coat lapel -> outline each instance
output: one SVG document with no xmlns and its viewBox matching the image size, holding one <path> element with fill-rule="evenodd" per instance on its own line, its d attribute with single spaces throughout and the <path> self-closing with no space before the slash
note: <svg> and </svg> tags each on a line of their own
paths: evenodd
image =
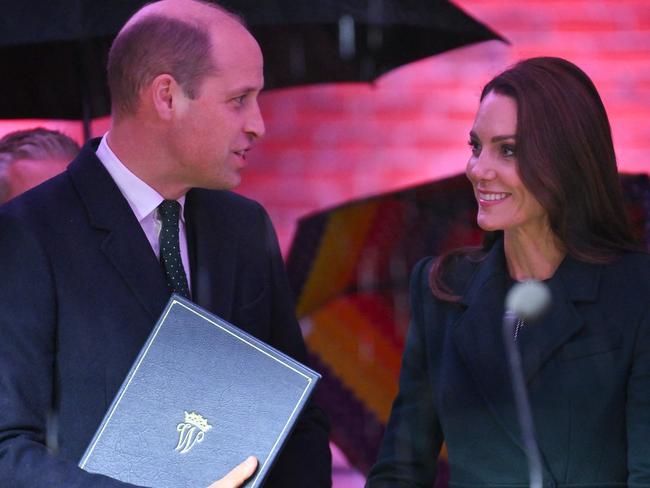
<svg viewBox="0 0 650 488">
<path fill-rule="evenodd" d="M 454 325 L 454 340 L 461 357 L 469 369 L 490 411 L 515 443 L 523 449 L 514 401 L 502 332 L 504 302 L 509 282 L 502 241 L 497 241 L 466 287 L 461 303 L 467 308 Z M 519 344 L 522 357 L 522 367 L 527 384 L 543 370 L 544 365 L 558 349 L 583 327 L 583 320 L 577 311 L 574 304 L 581 301 L 594 301 L 597 297 L 600 271 L 598 266 L 582 263 L 570 257 L 566 257 L 549 283 L 553 301 L 547 314 L 536 323 L 528 324 Z"/>
<path fill-rule="evenodd" d="M 504 298 L 508 281 L 502 246 L 499 240 L 492 248 L 470 281 L 460 303 L 468 307 L 454 325 L 453 335 L 459 354 L 467 366 L 489 409 L 515 443 L 523 447 L 519 439 L 508 367 L 502 336 L 502 320 L 504 309 Z"/>
<path fill-rule="evenodd" d="M 220 213 L 221 209 L 216 205 L 209 205 L 205 200 L 210 197 L 203 190 L 193 189 L 188 193 L 185 208 L 185 215 L 190 261 L 193 301 L 226 320 L 231 320 L 234 286 L 236 275 L 236 268 L 237 250 L 234 244 L 235 240 L 230 237 L 230 232 L 224 225 L 225 219 Z"/>
<path fill-rule="evenodd" d="M 169 297 L 169 294 L 161 267 L 141 227 L 127 202 L 95 154 L 99 140 L 94 140 L 87 144 L 69 168 L 69 175 L 87 211 L 90 225 L 101 234 L 101 250 L 120 275 L 137 300 L 151 316 L 153 320 L 157 319 Z"/>
<path fill-rule="evenodd" d="M 584 326 L 584 320 L 576 310 L 575 303 L 580 302 L 592 302 L 597 299 L 600 277 L 600 267 L 580 262 L 567 256 L 551 279 L 546 282 L 551 292 L 552 300 L 549 310 L 539 321 L 527 325 L 525 330 L 521 337 L 520 349 L 522 354 L 522 365 L 525 381 L 529 383 L 553 355 Z"/>
</svg>

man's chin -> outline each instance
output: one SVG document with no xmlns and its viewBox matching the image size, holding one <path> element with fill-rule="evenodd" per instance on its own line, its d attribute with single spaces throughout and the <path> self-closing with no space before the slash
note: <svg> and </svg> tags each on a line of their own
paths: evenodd
<svg viewBox="0 0 650 488">
<path fill-rule="evenodd" d="M 241 176 L 237 173 L 232 175 L 227 178 L 222 178 L 218 180 L 210 181 L 205 180 L 199 183 L 196 187 L 211 190 L 231 190 L 237 187 L 241 182 Z"/>
</svg>

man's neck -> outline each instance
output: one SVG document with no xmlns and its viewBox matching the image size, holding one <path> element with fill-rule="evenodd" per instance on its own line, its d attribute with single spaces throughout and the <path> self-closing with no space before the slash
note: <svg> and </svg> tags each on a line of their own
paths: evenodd
<svg viewBox="0 0 650 488">
<path fill-rule="evenodd" d="M 129 119 L 117 123 L 113 123 L 107 135 L 107 142 L 112 151 L 124 165 L 135 175 L 154 189 L 166 199 L 175 200 L 186 194 L 189 188 L 176 182 L 173 176 L 175 167 L 166 150 L 163 136 L 158 137 L 157 132 L 149 127 L 145 130 L 140 130 L 145 122 L 133 119 Z"/>
</svg>

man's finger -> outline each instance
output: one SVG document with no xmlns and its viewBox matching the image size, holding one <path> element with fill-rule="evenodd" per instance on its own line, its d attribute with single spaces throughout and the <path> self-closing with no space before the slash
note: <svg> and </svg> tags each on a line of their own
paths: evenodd
<svg viewBox="0 0 650 488">
<path fill-rule="evenodd" d="M 231 470 L 228 474 L 218 481 L 212 484 L 209 488 L 237 488 L 249 478 L 250 478 L 257 468 L 258 462 L 254 456 L 250 456 L 243 462 Z"/>
</svg>

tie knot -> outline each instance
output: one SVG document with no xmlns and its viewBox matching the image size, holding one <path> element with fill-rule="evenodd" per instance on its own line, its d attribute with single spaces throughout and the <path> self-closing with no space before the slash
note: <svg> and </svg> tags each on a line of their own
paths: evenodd
<svg viewBox="0 0 650 488">
<path fill-rule="evenodd" d="M 168 221 L 172 223 L 177 223 L 179 218 L 180 210 L 181 208 L 180 203 L 175 200 L 164 200 L 158 207 L 160 217 L 163 222 Z"/>
</svg>

